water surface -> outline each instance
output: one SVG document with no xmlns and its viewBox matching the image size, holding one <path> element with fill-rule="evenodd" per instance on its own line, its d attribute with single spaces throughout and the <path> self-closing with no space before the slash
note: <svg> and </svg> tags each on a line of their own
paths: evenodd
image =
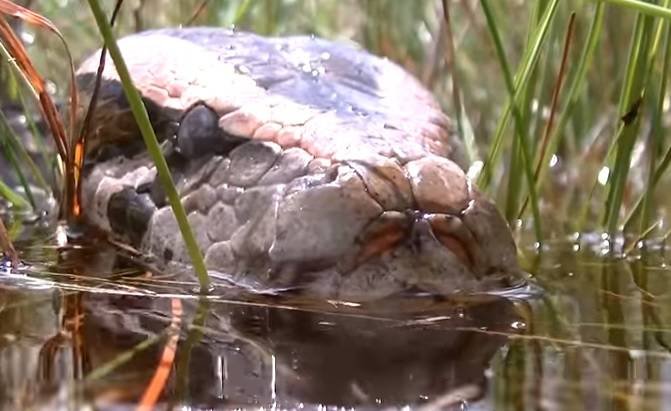
<svg viewBox="0 0 671 411">
<path fill-rule="evenodd" d="M 449 299 L 426 296 L 404 296 L 394 300 L 360 305 L 344 301 L 316 301 L 287 296 L 244 294 L 219 281 L 208 298 L 197 295 L 195 280 L 148 272 L 100 242 L 90 241 L 60 249 L 48 230 L 35 231 L 18 244 L 29 267 L 18 272 L 0 274 L 0 409 L 134 409 L 141 403 L 157 403 L 157 409 L 221 409 L 244 408 L 309 409 L 321 408 L 391 409 L 395 408 L 501 410 L 654 410 L 670 408 L 671 352 L 669 348 L 669 276 L 664 247 L 656 243 L 613 259 L 602 236 L 584 235 L 546 244 L 542 252 L 522 246 L 522 263 L 531 275 L 530 285 L 497 295 L 457 296 Z"/>
</svg>

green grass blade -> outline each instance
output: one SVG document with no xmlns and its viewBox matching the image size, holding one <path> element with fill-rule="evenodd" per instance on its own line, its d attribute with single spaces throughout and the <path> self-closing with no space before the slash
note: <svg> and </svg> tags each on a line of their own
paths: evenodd
<svg viewBox="0 0 671 411">
<path fill-rule="evenodd" d="M 649 71 L 651 72 L 654 67 L 653 61 L 662 40 L 663 29 L 666 28 L 665 45 L 665 50 L 663 60 L 663 69 L 659 87 L 652 87 L 652 93 L 658 92 L 658 98 L 652 114 L 653 118 L 651 133 L 651 139 L 659 141 L 662 128 L 662 116 L 663 104 L 667 83 L 667 78 L 669 67 L 669 39 L 668 24 L 662 24 L 665 20 L 661 20 L 657 28 L 655 38 L 649 58 Z M 662 142 L 661 140 L 651 146 L 651 159 L 655 160 L 650 163 L 649 179 L 644 192 L 635 203 L 625 221 L 624 226 L 627 232 L 634 221 L 640 214 L 642 210 L 646 211 L 642 217 L 641 225 L 648 219 L 648 215 L 645 215 L 651 211 L 646 208 L 651 204 L 647 201 L 652 195 L 659 180 L 668 167 L 671 161 L 671 148 L 668 149 L 661 162 L 657 167 L 656 163 L 656 159 L 654 155 L 657 151 L 662 149 Z M 663 7 L 668 7 L 671 2 L 670 0 L 666 0 Z"/>
<path fill-rule="evenodd" d="M 23 197 L 14 191 L 6 184 L 0 180 L 0 197 L 2 197 L 10 203 L 15 207 L 22 209 L 27 209 L 31 207 L 31 204 L 26 201 Z"/>
<path fill-rule="evenodd" d="M 239 25 L 248 14 L 250 10 L 252 4 L 252 0 L 243 0 L 237 8 L 236 7 L 235 14 L 233 19 L 233 23 L 235 26 Z"/>
<path fill-rule="evenodd" d="M 149 153 L 157 169 L 159 177 L 175 216 L 200 284 L 202 292 L 206 292 L 209 286 L 209 279 L 206 266 L 183 207 L 173 181 L 166 161 L 162 154 L 158 141 L 139 93 L 135 88 L 126 65 L 114 37 L 110 26 L 97 0 L 88 0 L 89 5 L 119 75 L 124 91 Z"/>
<path fill-rule="evenodd" d="M 3 138 L 2 147 L 6 158 L 24 190 L 30 208 L 36 211 L 36 204 L 33 197 L 31 188 L 25 175 L 23 171 L 17 161 L 16 156 L 13 150 L 9 146 L 6 142 L 7 137 L 5 135 Z"/>
<path fill-rule="evenodd" d="M 642 214 L 639 226 L 639 232 L 643 235 L 645 228 L 651 226 L 653 196 L 659 178 L 655 168 L 657 158 L 655 154 L 658 153 L 663 143 L 663 129 L 662 120 L 664 112 L 664 102 L 667 88 L 671 57 L 671 24 L 666 23 L 665 50 L 663 60 L 663 65 L 659 87 L 656 91 L 657 97 L 655 108 L 652 114 L 652 125 L 651 136 L 649 140 L 649 171 L 648 182 L 641 203 Z M 666 167 L 660 168 L 661 172 L 659 176 L 666 170 Z M 669 166 L 667 161 L 666 166 Z"/>
<path fill-rule="evenodd" d="M 9 125 L 7 120 L 4 115 L 0 113 L 1 118 L 0 122 L 2 122 L 7 133 L 7 144 L 14 153 L 23 163 L 27 165 L 34 178 L 36 183 L 45 191 L 49 191 L 49 186 L 44 178 L 40 169 L 39 169 L 25 149 L 23 144 L 19 143 L 19 139 Z M 14 71 L 20 73 L 20 70 L 5 48 L 6 47 L 0 46 L 0 53 L 5 60 L 10 63 L 8 72 L 10 81 L 19 83 Z M 26 115 L 27 122 L 33 133 L 35 138 L 39 135 L 33 121 Z M 23 96 L 17 83 L 18 95 L 24 108 L 26 106 Z M 25 80 L 25 77 L 19 75 L 19 77 Z M 26 188 L 27 194 L 30 190 Z M 26 84 L 31 85 L 27 81 Z"/>
<path fill-rule="evenodd" d="M 650 3 L 638 0 L 599 0 L 597 1 L 609 3 L 620 6 L 633 9 L 641 13 L 649 16 L 658 17 L 666 19 L 671 19 L 671 9 Z"/>
<path fill-rule="evenodd" d="M 548 145 L 548 153 L 554 153 L 565 130 L 569 119 L 571 119 L 575 108 L 579 101 L 580 94 L 584 87 L 587 70 L 591 65 L 593 59 L 598 46 L 603 28 L 604 12 L 605 7 L 602 3 L 598 3 L 595 7 L 585 45 L 578 60 L 577 67 L 570 83 L 566 97 L 566 103 L 558 119 L 556 128 L 552 132 Z M 540 170 L 536 178 L 537 186 L 541 185 L 548 167 L 548 162 L 542 162 Z"/>
<path fill-rule="evenodd" d="M 631 157 L 638 132 L 640 121 L 640 117 L 637 113 L 644 95 L 645 82 L 647 78 L 649 60 L 648 55 L 654 23 L 653 18 L 639 14 L 636 23 L 632 39 L 626 71 L 625 82 L 621 90 L 619 110 L 623 117 L 621 128 L 621 137 L 617 139 L 617 152 L 615 158 L 606 205 L 604 224 L 609 233 L 614 233 L 617 229 L 619 218 L 619 212 L 621 208 L 627 178 L 631 162 Z M 634 116 L 630 121 L 626 118 L 630 116 Z"/>
<path fill-rule="evenodd" d="M 4 153 L 5 157 L 9 163 L 12 170 L 18 179 L 23 188 L 30 207 L 34 210 L 36 209 L 36 204 L 29 184 L 24 172 L 21 168 L 17 158 L 17 146 L 22 148 L 24 147 L 16 142 L 18 138 L 10 127 L 6 118 L 0 110 L 0 145 Z"/>
<path fill-rule="evenodd" d="M 509 98 L 505 108 L 498 122 L 494 138 L 483 171 L 478 181 L 478 185 L 484 189 L 489 186 L 493 171 L 500 158 L 500 151 L 502 146 L 504 134 L 506 128 L 512 111 L 512 107 L 519 101 L 524 90 L 522 86 L 528 82 L 533 71 L 537 64 L 541 49 L 548 33 L 550 24 L 553 20 L 558 6 L 558 0 L 554 0 L 548 5 L 534 34 L 528 51 L 525 56 L 515 77 L 514 93 L 512 98 Z"/>
<path fill-rule="evenodd" d="M 492 146 L 485 166 L 478 182 L 483 188 L 487 186 L 496 160 L 499 156 L 499 152 L 503 139 L 503 131 L 505 130 L 511 111 L 515 119 L 516 134 L 522 157 L 522 166 L 529 190 L 532 212 L 534 219 L 534 229 L 537 241 L 542 241 L 542 231 L 540 213 L 535 184 L 534 185 L 531 157 L 529 150 L 529 141 L 523 120 L 517 104 L 520 95 L 528 81 L 538 59 L 541 46 L 558 5 L 558 1 L 553 1 L 545 11 L 535 35 L 532 39 L 530 50 L 521 67 L 521 71 L 517 77 L 518 81 L 514 85 L 509 66 L 504 52 L 500 35 L 496 26 L 496 22 L 488 0 L 480 0 L 487 20 L 487 24 L 493 39 L 498 58 L 503 71 L 505 84 L 509 94 L 508 104 L 499 122 Z"/>
</svg>

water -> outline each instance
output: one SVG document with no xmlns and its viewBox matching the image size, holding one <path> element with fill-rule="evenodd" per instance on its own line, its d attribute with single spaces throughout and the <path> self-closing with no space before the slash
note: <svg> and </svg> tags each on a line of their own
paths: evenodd
<svg viewBox="0 0 671 411">
<path fill-rule="evenodd" d="M 522 263 L 532 275 L 531 287 L 508 290 L 500 295 L 463 296 L 446 299 L 410 296 L 363 306 L 343 301 L 314 301 L 293 297 L 242 295 L 220 283 L 207 299 L 191 293 L 196 281 L 147 272 L 102 243 L 87 239 L 85 244 L 58 249 L 48 230 L 37 230 L 17 245 L 32 269 L 0 277 L 0 409 L 134 409 L 143 403 L 158 403 L 158 409 L 224 409 L 243 408 L 288 409 L 358 409 L 557 410 L 671 410 L 671 375 L 669 277 L 664 245 L 652 243 L 625 258 L 609 258 L 600 235 L 585 235 L 546 244 L 541 254 L 532 247 L 522 247 Z"/>
</svg>

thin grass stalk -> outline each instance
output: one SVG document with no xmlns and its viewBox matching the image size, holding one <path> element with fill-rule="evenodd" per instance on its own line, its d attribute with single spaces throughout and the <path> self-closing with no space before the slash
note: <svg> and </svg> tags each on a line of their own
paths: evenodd
<svg viewBox="0 0 671 411">
<path fill-rule="evenodd" d="M 550 116 L 546 124 L 545 130 L 541 142 L 541 147 L 536 151 L 538 152 L 534 177 L 539 192 L 540 188 L 539 178 L 542 166 L 545 161 L 550 141 L 550 135 L 552 131 L 560 93 L 562 86 L 562 82 L 565 74 L 569 51 L 573 34 L 576 14 L 573 11 L 570 15 L 568 27 L 565 36 L 561 62 L 556 80 L 552 92 Z M 519 212 L 518 218 L 521 218 L 526 208 L 529 200 L 527 196 Z"/>
<path fill-rule="evenodd" d="M 547 151 L 551 153 L 555 152 L 566 127 L 569 119 L 573 118 L 572 114 L 579 101 L 587 71 L 591 64 L 600 39 L 603 28 L 604 14 L 605 7 L 603 3 L 598 3 L 595 7 L 586 41 L 577 63 L 577 67 L 574 75 L 570 83 L 566 97 L 566 103 L 560 114 L 556 127 L 553 131 L 549 140 Z M 548 167 L 547 163 L 541 162 L 537 162 L 541 169 L 537 169 L 536 178 L 537 187 L 540 187 L 544 179 Z"/>
<path fill-rule="evenodd" d="M 25 191 L 25 195 L 28 201 L 28 208 L 35 210 L 35 202 L 30 187 L 24 174 L 17 161 L 17 155 L 14 143 L 16 143 L 14 140 L 16 137 L 8 123 L 6 118 L 0 110 L 0 146 L 11 169 L 19 180 L 19 182 Z M 18 208 L 23 208 L 26 204 L 25 200 L 15 204 L 11 201 L 9 202 Z M 15 195 L 10 198 L 22 197 L 12 189 L 8 187 Z M 9 201 L 8 196 L 4 199 Z"/>
<path fill-rule="evenodd" d="M 532 154 L 535 150 L 537 144 L 533 136 L 533 129 L 536 117 L 540 115 L 543 110 L 538 105 L 535 116 L 533 110 L 534 100 L 543 101 L 540 96 L 535 98 L 538 85 L 544 83 L 546 70 L 534 70 L 528 82 L 523 86 L 524 90 L 522 94 L 522 102 L 517 104 L 522 116 L 521 127 L 522 132 L 513 140 L 513 150 L 511 150 L 511 160 L 509 169 L 508 192 L 506 198 L 506 217 L 509 221 L 513 221 L 517 216 L 522 214 L 522 208 L 520 205 L 520 201 L 523 194 L 523 189 L 525 181 L 525 176 L 524 167 L 527 165 L 523 159 L 524 155 L 521 142 L 526 141 L 525 147 L 530 158 L 534 158 Z M 550 57 L 545 56 L 545 64 L 550 65 Z"/>
<path fill-rule="evenodd" d="M 200 284 L 201 292 L 207 292 L 209 285 L 209 279 L 206 267 L 201 253 L 174 184 L 166 161 L 162 154 L 158 141 L 139 93 L 133 84 L 130 74 L 113 35 L 111 28 L 97 0 L 88 0 L 90 8 L 95 18 L 98 27 L 114 63 L 132 112 L 140 130 L 148 151 L 156 167 L 162 185 L 165 191 L 174 214 Z"/>
<path fill-rule="evenodd" d="M 0 111 L 0 122 L 5 132 L 6 141 L 5 142 L 7 146 L 21 163 L 26 165 L 36 183 L 45 191 L 49 191 L 49 186 L 44 178 L 40 169 L 35 163 L 28 152 L 27 152 L 24 144 L 20 141 L 20 137 L 16 134 L 9 124 L 8 120 L 4 114 Z M 28 187 L 23 187 L 27 190 L 27 194 L 30 191 Z"/>
<path fill-rule="evenodd" d="M 35 120 L 30 114 L 25 116 L 27 127 L 38 147 L 41 158 L 46 164 L 53 163 L 56 159 L 53 149 L 47 146 L 47 141 L 45 136 L 39 130 Z M 28 163 L 31 171 L 35 174 L 37 184 L 46 191 L 48 191 L 54 187 L 47 182 L 47 177 L 50 177 L 50 181 L 54 181 L 54 176 L 50 175 L 45 177 L 42 172 L 29 155 L 28 155 L 25 160 L 30 162 Z M 25 90 L 19 87 L 18 94 L 20 105 L 25 113 L 29 113 L 28 105 L 25 94 Z M 12 72 L 11 76 L 16 79 L 16 75 Z"/>
<path fill-rule="evenodd" d="M 509 169 L 507 175 L 508 180 L 506 186 L 504 213 L 506 219 L 510 224 L 516 216 L 516 213 L 518 209 L 518 197 L 521 190 L 522 183 L 524 176 L 519 173 L 523 164 L 519 138 L 514 138 L 512 144 L 510 151 L 510 158 Z"/>
<path fill-rule="evenodd" d="M 30 207 L 34 210 L 36 210 L 36 204 L 26 177 L 17 161 L 15 152 L 8 142 L 11 138 L 8 134 L 8 127 L 5 122 L 2 126 L 4 132 L 0 144 L 3 148 L 4 154 L 24 190 Z"/>
<path fill-rule="evenodd" d="M 458 135 L 464 137 L 464 127 L 462 117 L 464 112 L 459 85 L 459 74 L 457 66 L 453 32 L 450 17 L 449 6 L 447 0 L 442 0 L 443 21 L 446 23 L 439 26 L 444 29 L 446 34 L 445 42 L 446 48 L 445 56 L 447 60 L 447 65 L 450 69 L 450 75 L 452 82 L 452 94 L 454 109 L 456 112 L 457 127 Z M 475 158 L 475 153 L 472 152 L 473 146 L 472 142 L 467 142 L 466 147 L 468 153 L 469 161 L 472 162 Z"/>
<path fill-rule="evenodd" d="M 500 34 L 496 24 L 497 20 L 493 10 L 488 0 L 481 0 L 481 6 L 485 15 L 488 30 L 494 43 L 494 47 L 503 76 L 510 100 L 514 95 L 514 87 L 513 80 L 510 68 L 505 52 Z M 507 185 L 506 202 L 504 209 L 504 214 L 509 222 L 513 215 L 510 211 L 514 206 L 510 202 L 512 198 L 511 191 L 516 192 L 515 186 L 519 179 L 513 176 L 512 171 L 508 176 L 509 180 Z M 515 132 L 519 134 L 525 134 L 526 130 L 518 105 L 513 102 L 511 107 L 515 124 Z M 513 139 L 511 150 L 510 170 L 519 170 L 517 166 L 519 157 L 519 139 Z M 528 140 L 528 136 L 524 135 L 521 140 Z M 530 44 L 531 39 L 527 40 Z"/>
<path fill-rule="evenodd" d="M 546 103 L 543 103 L 549 100 L 551 95 L 548 91 L 552 89 L 554 68 L 556 61 L 555 57 L 557 53 L 555 41 L 549 41 L 547 47 L 546 53 L 539 62 L 539 67 L 532 79 L 532 83 L 523 106 L 528 108 L 528 129 L 527 133 L 530 137 L 530 141 L 531 145 L 530 150 L 534 154 L 533 158 L 537 158 L 537 153 L 541 140 L 540 135 L 540 131 L 545 123 L 544 119 Z"/>
<path fill-rule="evenodd" d="M 201 297 L 198 301 L 196 312 L 191 323 L 188 328 L 188 333 L 185 341 L 179 353 L 179 357 L 176 362 L 175 367 L 175 381 L 174 385 L 176 394 L 174 400 L 182 403 L 186 403 L 188 390 L 189 374 L 189 369 L 191 362 L 191 357 L 193 349 L 200 343 L 204 335 L 204 328 L 211 309 L 209 299 Z"/>
<path fill-rule="evenodd" d="M 606 212 L 604 223 L 609 233 L 614 233 L 617 229 L 624 191 L 631 161 L 631 157 L 640 121 L 638 110 L 641 101 L 644 97 L 644 81 L 647 70 L 649 44 L 654 21 L 652 17 L 639 14 L 637 20 L 630 50 L 625 79 L 620 98 L 619 109 L 623 116 L 621 137 L 617 142 L 617 151 L 615 159 L 608 197 L 606 201 Z"/>
<path fill-rule="evenodd" d="M 196 20 L 202 14 L 206 11 L 209 1 L 210 0 L 201 0 L 199 4 L 195 7 L 190 17 L 185 21 L 183 25 L 186 26 L 191 26 Z"/>
<path fill-rule="evenodd" d="M 529 143 L 529 150 L 533 144 L 529 135 L 531 114 L 531 102 L 533 99 L 538 81 L 538 71 L 534 68 L 528 82 L 522 85 L 523 89 L 521 91 L 522 101 L 514 104 L 513 117 L 515 121 L 515 130 L 517 138 L 514 138 L 510 152 L 510 163 L 508 168 L 504 214 L 508 222 L 512 222 L 516 217 L 519 208 L 519 201 L 524 181 L 524 177 L 523 169 L 524 165 L 521 141 L 525 141 Z M 533 33 L 538 24 L 545 6 L 546 1 L 537 1 L 529 18 L 525 50 L 529 50 L 529 46 L 533 41 Z M 509 96 L 513 96 L 509 89 Z"/>
<path fill-rule="evenodd" d="M 485 165 L 478 181 L 478 185 L 483 188 L 487 188 L 490 184 L 493 172 L 500 158 L 500 153 L 506 128 L 514 105 L 520 98 L 523 88 L 522 86 L 527 83 L 537 63 L 543 43 L 544 44 L 550 25 L 554 18 L 559 1 L 553 0 L 546 9 L 540 23 L 532 35 L 533 41 L 525 54 L 519 69 L 515 77 L 514 90 L 513 96 L 509 97 L 502 115 L 499 120 L 496 130 Z"/>
<path fill-rule="evenodd" d="M 46 87 L 46 82 L 35 68 L 24 46 L 4 17 L 0 15 L 0 36 L 8 52 L 17 64 L 24 78 L 37 95 L 41 112 L 49 127 L 62 163 L 68 163 L 72 154 L 71 144 L 58 111 Z M 46 18 L 7 0 L 0 0 L 0 13 L 12 15 L 41 28 L 45 28 L 56 34 L 64 45 L 70 70 L 70 129 L 74 130 L 74 109 L 77 105 L 77 93 L 74 78 L 74 66 L 69 49 L 62 35 L 55 26 Z M 61 207 L 61 212 L 65 212 L 68 221 L 78 218 L 81 211 L 76 193 L 77 176 L 72 168 L 65 166 L 65 182 L 64 199 L 65 207 Z"/>
<path fill-rule="evenodd" d="M 16 250 L 13 245 L 8 232 L 1 218 L 0 219 L 0 249 L 10 260 L 13 267 L 18 267 L 20 262 L 18 254 Z"/>
<path fill-rule="evenodd" d="M 58 28 L 47 18 L 24 7 L 20 6 L 9 0 L 0 0 L 0 12 L 4 14 L 13 16 L 23 21 L 40 28 L 49 30 L 58 37 L 64 49 L 69 68 L 69 93 L 71 101 L 71 105 L 75 108 L 78 104 L 78 96 L 75 78 L 75 72 L 73 58 L 67 43 Z M 76 114 L 72 109 L 68 114 L 68 127 L 70 137 L 75 135 L 76 119 Z M 32 72 L 29 66 L 25 72 L 29 74 Z M 19 64 L 22 65 L 26 62 L 19 59 Z M 40 98 L 44 98 L 39 89 Z M 50 109 L 48 106 L 44 108 Z M 15 59 L 18 56 L 14 55 Z"/>
<path fill-rule="evenodd" d="M 639 13 L 654 17 L 658 17 L 666 19 L 671 19 L 671 9 L 654 4 L 639 0 L 598 0 L 596 1 L 608 3 L 632 9 L 638 11 Z"/>
<path fill-rule="evenodd" d="M 554 53 L 552 41 L 552 27 L 550 27 L 549 38 L 545 54 L 539 57 L 538 66 L 534 71 L 527 87 L 523 102 L 520 106 L 525 109 L 526 133 L 530 136 L 531 152 L 535 152 L 538 141 L 534 136 L 537 134 L 535 129 L 541 122 L 542 115 L 541 102 L 544 100 L 543 91 L 547 88 L 543 87 L 549 76 L 547 74 L 553 72 L 551 68 L 554 62 Z M 541 13 L 547 6 L 547 0 L 537 1 L 537 9 L 533 27 L 537 27 L 540 22 Z M 528 33 L 532 34 L 533 30 L 529 28 Z M 534 99 L 537 103 L 534 111 Z M 538 94 L 536 90 L 541 90 Z M 558 5 L 558 14 L 560 9 Z"/>
<path fill-rule="evenodd" d="M 43 190 L 48 191 L 49 187 L 42 173 L 26 150 L 24 144 L 19 142 L 19 138 L 14 131 L 9 125 L 5 116 L 0 111 L 0 120 L 6 132 L 7 142 L 8 146 L 21 161 L 27 165 L 36 182 Z M 33 121 L 26 115 L 26 120 L 34 136 L 37 137 L 38 133 Z M 8 61 L 12 60 L 6 48 L 0 45 L 0 54 Z M 10 79 L 16 79 L 13 70 L 19 70 L 16 64 L 10 64 L 11 67 L 9 71 L 10 75 Z M 20 91 L 17 91 L 22 104 L 25 108 L 24 100 Z M 30 190 L 26 188 L 27 192 Z"/>
<path fill-rule="evenodd" d="M 662 41 L 663 30 L 666 26 L 666 21 L 661 18 L 656 31 L 655 38 L 651 51 L 648 57 L 649 62 L 648 65 L 649 71 L 647 75 L 649 78 L 654 67 L 653 62 L 656 56 L 659 46 Z M 657 183 L 665 171 L 671 159 L 671 147 L 664 156 L 662 162 L 658 165 L 656 169 L 650 172 L 651 178 L 647 184 L 655 187 Z M 632 208 L 630 213 L 625 219 L 624 227 L 626 232 L 640 213 L 643 206 L 643 201 L 649 187 L 646 187 L 646 191 L 639 197 Z M 659 89 L 661 93 L 659 98 L 663 98 L 666 91 L 666 70 L 663 73 L 662 85 Z M 658 112 L 659 108 L 658 104 L 653 111 L 653 116 L 660 114 L 659 120 L 659 124 L 653 122 L 653 128 L 658 125 L 661 128 L 661 114 Z M 665 47 L 664 64 L 667 64 L 666 60 L 668 51 Z M 671 2 L 670 0 L 666 0 L 663 6 L 668 7 Z M 668 31 L 665 38 L 668 42 Z"/>
<path fill-rule="evenodd" d="M 649 168 L 648 181 L 641 205 L 642 212 L 641 221 L 639 225 L 639 232 L 643 237 L 645 228 L 651 226 L 653 196 L 655 191 L 656 185 L 659 180 L 656 176 L 655 169 L 657 158 L 656 154 L 663 144 L 663 130 L 662 119 L 664 111 L 664 101 L 666 94 L 671 57 L 671 24 L 666 24 L 665 49 L 661 74 L 660 85 L 657 90 L 658 94 L 655 109 L 652 114 L 653 121 L 649 146 Z"/>
<path fill-rule="evenodd" d="M 540 173 L 541 167 L 547 156 L 547 150 L 549 143 L 549 137 L 553 128 L 560 92 L 562 88 L 563 80 L 565 75 L 567 62 L 575 25 L 576 12 L 571 12 L 569 19 L 568 27 L 566 31 L 560 65 L 556 81 L 552 91 L 550 116 L 547 122 L 539 150 L 538 151 L 538 159 L 536 163 L 535 179 L 537 180 Z"/>
<path fill-rule="evenodd" d="M 74 170 L 73 174 L 75 179 L 75 200 L 77 204 L 81 201 L 81 193 L 82 187 L 80 180 L 85 163 L 85 155 L 87 151 L 87 142 L 92 129 L 96 111 L 102 79 L 107 57 L 107 47 L 103 45 L 100 52 L 100 57 L 96 74 L 95 81 L 84 119 L 83 120 L 79 135 L 74 144 L 74 153 L 68 166 Z M 124 0 L 116 0 L 109 22 L 109 26 L 113 28 Z"/>
<path fill-rule="evenodd" d="M 275 0 L 265 0 L 264 5 L 265 15 L 263 31 L 264 29 L 264 34 L 269 35 L 273 34 L 276 30 L 276 26 L 278 10 L 277 10 L 279 2 Z"/>
<path fill-rule="evenodd" d="M 499 32 L 496 25 L 496 21 L 488 0 L 481 0 L 481 5 L 485 14 L 489 31 L 492 36 L 499 62 L 503 71 L 504 79 L 509 96 L 506 109 L 499 123 L 497 135 L 494 140 L 487 162 L 483 174 L 477 183 L 486 186 L 489 178 L 483 175 L 494 166 L 490 163 L 498 156 L 496 146 L 502 144 L 503 130 L 511 111 L 514 117 L 518 139 L 524 150 L 528 150 L 526 131 L 522 117 L 516 102 L 518 93 L 521 85 L 526 84 L 530 73 L 526 66 L 537 61 L 538 54 L 544 35 L 547 31 L 547 26 L 557 7 L 557 0 L 553 2 L 546 10 L 539 30 L 534 37 L 536 41 L 532 45 L 530 54 L 526 59 L 517 78 L 519 81 L 514 84 L 510 69 L 505 54 Z M 529 185 L 530 195 L 532 203 L 532 211 L 534 218 L 534 229 L 536 238 L 538 242 L 542 241 L 542 231 L 540 215 L 535 187 L 532 180 L 530 154 L 526 153 L 527 160 L 524 166 Z"/>
<path fill-rule="evenodd" d="M 2 197 L 11 204 L 15 207 L 22 209 L 28 209 L 32 206 L 29 202 L 16 192 L 4 182 L 0 179 L 0 197 Z"/>
<path fill-rule="evenodd" d="M 233 25 L 239 25 L 242 21 L 248 14 L 250 10 L 251 6 L 253 2 L 252 0 L 243 0 L 237 8 L 236 7 L 235 14 L 233 20 Z"/>
</svg>

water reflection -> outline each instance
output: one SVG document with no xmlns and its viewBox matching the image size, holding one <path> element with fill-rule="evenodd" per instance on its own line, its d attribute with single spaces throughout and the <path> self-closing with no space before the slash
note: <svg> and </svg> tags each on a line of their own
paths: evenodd
<svg viewBox="0 0 671 411">
<path fill-rule="evenodd" d="M 511 325 L 518 317 L 511 302 L 497 296 L 454 302 L 442 302 L 418 314 L 400 313 L 390 307 L 367 307 L 367 311 L 329 312 L 280 308 L 213 302 L 203 303 L 197 308 L 192 300 L 181 300 L 186 313 L 200 312 L 201 325 L 186 331 L 178 345 L 176 366 L 163 402 L 179 404 L 184 403 L 199 407 L 229 408 L 254 406 L 292 408 L 300 405 L 322 404 L 344 406 L 395 406 L 439 401 L 458 404 L 483 398 L 485 391 L 485 372 L 491 358 L 506 341 L 504 334 L 489 334 L 483 330 L 510 332 Z M 89 294 L 81 296 L 85 319 L 82 323 L 83 355 L 90 372 L 115 360 L 118 355 L 165 331 L 170 321 L 171 300 Z M 115 402 L 133 404 L 138 401 L 157 365 L 164 344 L 155 344 L 90 387 L 86 396 L 104 404 L 110 397 Z"/>
<path fill-rule="evenodd" d="M 507 340 L 505 333 L 512 332 L 511 325 L 520 319 L 512 302 L 500 297 L 486 296 L 444 301 L 410 298 L 363 308 L 314 304 L 298 300 L 282 302 L 282 308 L 257 301 L 253 305 L 229 301 L 142 297 L 93 292 L 65 291 L 58 288 L 29 289 L 22 285 L 6 283 L 1 292 L 0 329 L 2 337 L 0 352 L 0 406 L 11 409 L 39 406 L 77 408 L 88 403 L 101 407 L 133 406 L 137 404 L 159 364 L 175 320 L 176 303 L 183 312 L 178 318 L 180 338 L 168 381 L 160 401 L 164 405 L 226 408 L 258 406 L 291 408 L 321 404 L 348 406 L 393 406 L 435 402 L 456 403 L 481 399 L 486 391 L 486 370 L 492 357 Z"/>
<path fill-rule="evenodd" d="M 165 409 L 187 406 L 198 408 L 313 408 L 320 404 L 369 409 L 386 409 L 406 406 L 430 409 L 560 410 L 665 410 L 671 397 L 670 307 L 667 296 L 671 278 L 663 245 L 649 244 L 626 258 L 610 258 L 592 244 L 581 244 L 576 253 L 575 240 L 548 244 L 541 255 L 534 254 L 524 264 L 544 291 L 541 297 L 513 300 L 499 296 L 474 296 L 442 300 L 408 297 L 361 307 L 343 303 L 227 293 L 224 286 L 217 287 L 218 295 L 202 301 L 189 293 L 195 283 L 173 278 L 147 275 L 141 270 L 118 271 L 115 254 L 102 253 L 100 247 L 78 247 L 56 254 L 52 248 L 23 248 L 34 261 L 52 261 L 57 254 L 64 260 L 55 266 L 45 265 L 36 273 L 0 277 L 0 409 L 77 409 L 89 404 L 100 409 L 134 409 L 146 393 L 163 361 L 167 363 L 165 387 L 157 401 Z M 174 358 L 166 360 L 166 347 L 175 342 Z"/>
</svg>

